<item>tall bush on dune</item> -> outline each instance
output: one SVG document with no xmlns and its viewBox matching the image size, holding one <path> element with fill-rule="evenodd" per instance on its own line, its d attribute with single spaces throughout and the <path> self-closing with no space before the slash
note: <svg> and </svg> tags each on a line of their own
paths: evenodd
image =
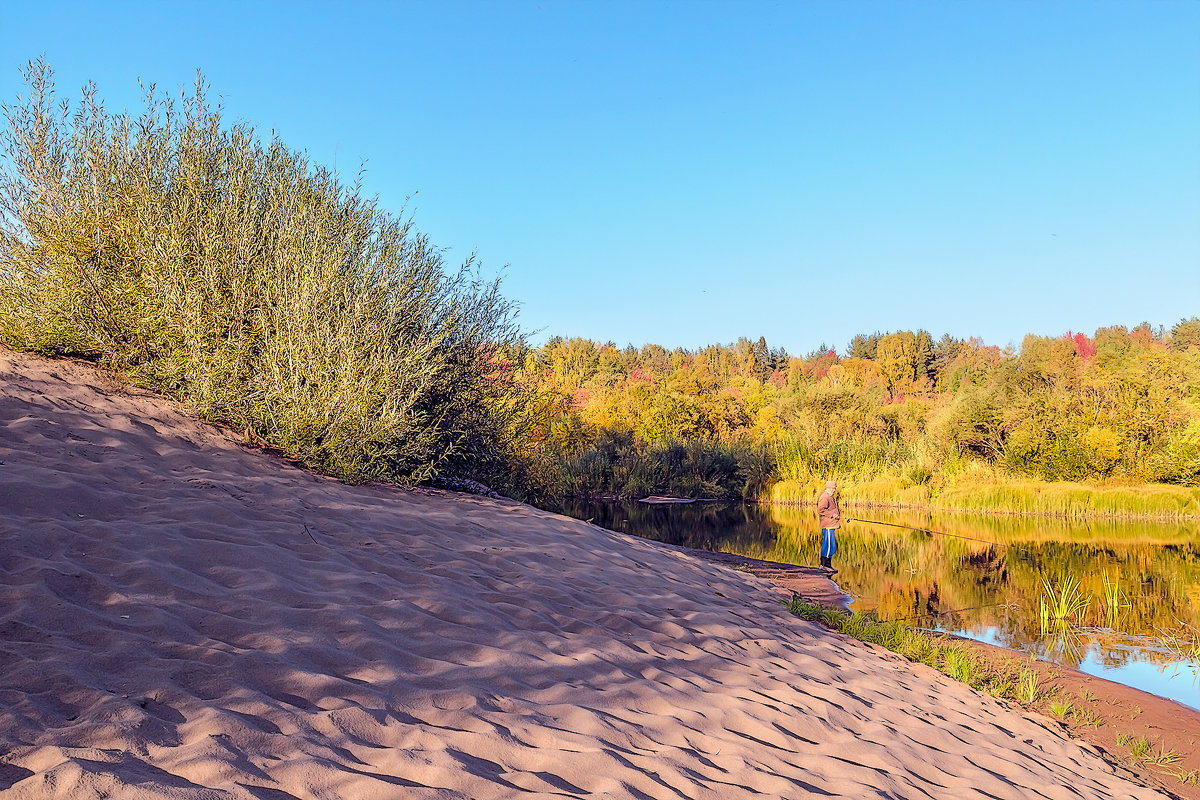
<svg viewBox="0 0 1200 800">
<path fill-rule="evenodd" d="M 310 465 L 350 480 L 422 480 L 449 472 L 461 474 L 501 462 L 520 405 L 510 375 L 494 354 L 519 342 L 514 306 L 499 294 L 499 279 L 483 279 L 473 257 L 456 270 L 445 270 L 441 253 L 403 217 L 391 215 L 332 172 L 274 138 L 265 140 L 246 122 L 226 123 L 219 105 L 210 105 L 202 81 L 176 102 L 148 91 L 139 117 L 107 112 L 89 85 L 78 104 L 56 103 L 51 71 L 39 61 L 26 74 L 30 95 L 5 108 L 0 171 L 0 340 L 14 348 L 93 359 L 140 385 L 180 398 L 203 416 L 249 429 Z"/>
</svg>

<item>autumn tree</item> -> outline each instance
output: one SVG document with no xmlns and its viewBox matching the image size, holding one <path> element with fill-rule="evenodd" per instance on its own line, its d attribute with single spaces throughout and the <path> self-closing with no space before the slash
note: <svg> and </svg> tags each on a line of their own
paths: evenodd
<svg viewBox="0 0 1200 800">
<path fill-rule="evenodd" d="M 879 341 L 875 360 L 888 383 L 889 390 L 894 394 L 902 394 L 912 390 L 917 381 L 918 357 L 917 339 L 910 330 L 885 335 Z"/>
<path fill-rule="evenodd" d="M 878 345 L 884 334 L 877 331 L 871 334 L 857 334 L 851 339 L 846 351 L 849 358 L 871 360 L 876 358 Z"/>
</svg>

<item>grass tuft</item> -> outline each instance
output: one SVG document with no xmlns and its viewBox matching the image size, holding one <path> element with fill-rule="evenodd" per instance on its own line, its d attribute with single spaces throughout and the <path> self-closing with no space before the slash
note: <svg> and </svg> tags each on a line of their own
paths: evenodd
<svg viewBox="0 0 1200 800">
<path fill-rule="evenodd" d="M 1040 685 L 1039 679 L 1036 671 L 1031 668 L 1026 668 L 1021 671 L 1017 686 L 1017 699 L 1027 704 L 1034 705 L 1043 695 L 1043 691 Z"/>
<path fill-rule="evenodd" d="M 1142 760 L 1148 760 L 1148 756 L 1152 755 L 1152 748 L 1150 742 L 1146 737 L 1143 736 L 1136 739 L 1129 741 L 1128 746 L 1131 754 L 1135 759 Z"/>
<path fill-rule="evenodd" d="M 1073 706 L 1067 699 L 1057 699 L 1051 701 L 1049 705 L 1050 713 L 1059 718 L 1064 719 L 1074 711 Z"/>
</svg>

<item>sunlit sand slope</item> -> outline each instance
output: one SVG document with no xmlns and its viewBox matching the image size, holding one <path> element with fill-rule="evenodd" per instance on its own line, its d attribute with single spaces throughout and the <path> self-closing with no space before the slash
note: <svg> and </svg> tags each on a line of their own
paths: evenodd
<svg viewBox="0 0 1200 800">
<path fill-rule="evenodd" d="M 0 792 L 6 798 L 458 798 L 571 797 L 636 798 L 1147 798 L 1161 796 L 1124 780 L 1093 751 L 930 670 L 791 618 L 765 581 L 670 550 L 506 501 L 341 485 L 244 449 L 160 399 L 123 392 L 86 367 L 0 351 Z"/>
</svg>

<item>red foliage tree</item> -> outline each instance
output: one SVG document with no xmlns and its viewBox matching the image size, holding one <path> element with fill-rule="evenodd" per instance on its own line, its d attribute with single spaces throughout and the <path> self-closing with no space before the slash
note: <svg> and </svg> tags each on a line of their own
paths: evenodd
<svg viewBox="0 0 1200 800">
<path fill-rule="evenodd" d="M 1097 349 L 1094 341 L 1082 332 L 1073 334 L 1068 331 L 1066 338 L 1073 342 L 1076 354 L 1082 361 L 1086 362 L 1096 355 Z"/>
</svg>

